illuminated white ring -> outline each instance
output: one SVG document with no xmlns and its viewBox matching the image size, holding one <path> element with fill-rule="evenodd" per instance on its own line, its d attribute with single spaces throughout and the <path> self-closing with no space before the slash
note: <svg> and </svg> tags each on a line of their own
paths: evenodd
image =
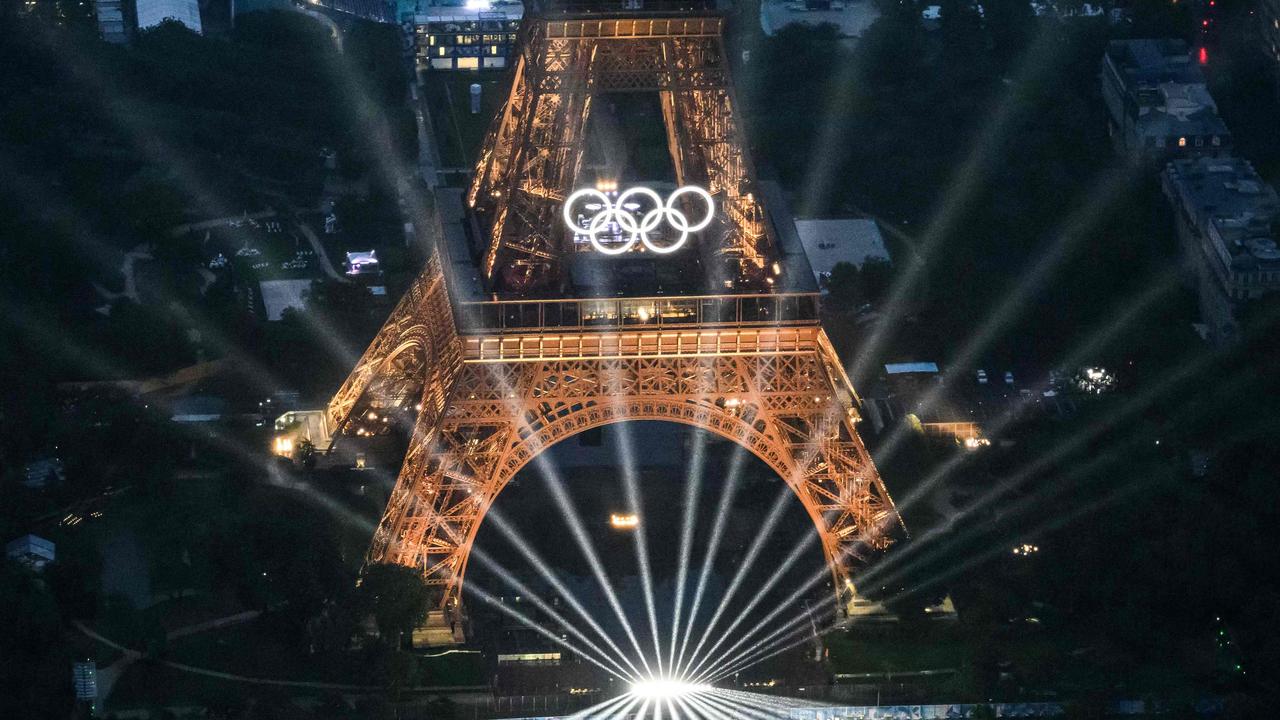
<svg viewBox="0 0 1280 720">
<path fill-rule="evenodd" d="M 562 211 L 563 218 L 567 226 L 579 234 L 590 234 L 591 230 L 578 225 L 572 213 L 572 207 L 577 201 L 585 197 L 594 197 L 600 200 L 604 209 L 601 214 L 607 214 L 612 212 L 614 208 L 608 196 L 604 193 L 594 188 L 582 188 L 571 194 L 564 203 Z"/>
<path fill-rule="evenodd" d="M 675 190 L 664 203 L 660 195 L 649 187 L 637 186 L 624 191 L 617 199 L 616 204 L 604 193 L 594 188 L 582 188 L 571 194 L 564 203 L 562 213 L 566 225 L 577 234 L 586 236 L 595 249 L 607 255 L 618 255 L 628 251 L 639 241 L 656 254 L 666 254 L 674 252 L 684 245 L 690 233 L 699 231 L 710 225 L 714 218 L 714 202 L 709 192 L 697 186 L 684 186 Z M 706 216 L 692 226 L 682 211 L 675 206 L 679 196 L 693 192 L 707 204 Z M 588 222 L 586 227 L 578 225 L 572 211 L 573 205 L 586 196 L 598 199 L 602 207 Z M 651 242 L 648 235 L 665 220 L 680 233 L 680 238 L 669 246 L 659 246 Z M 611 247 L 603 244 L 598 235 L 611 222 L 615 222 L 620 230 L 629 236 L 624 244 Z M 643 195 L 652 202 L 654 207 L 642 215 L 639 221 L 625 209 L 626 200 L 635 195 Z"/>
<path fill-rule="evenodd" d="M 650 188 L 639 186 L 628 189 L 618 196 L 613 212 L 619 226 L 649 246 L 647 235 L 661 224 L 664 218 L 664 204 L 661 196 Z M 642 195 L 648 198 L 653 204 L 653 208 L 644 214 L 637 225 L 634 217 L 625 209 L 627 199 L 635 195 Z"/>
<path fill-rule="evenodd" d="M 714 218 L 714 202 L 710 193 L 701 187 L 689 185 L 681 187 L 672 192 L 665 205 L 665 212 L 667 220 L 674 228 L 683 232 L 697 232 L 709 226 Z M 707 210 L 706 215 L 702 220 L 693 225 L 688 225 L 688 220 L 683 213 L 676 209 L 675 204 L 680 195 L 692 193 L 699 197 L 705 202 Z"/>
<path fill-rule="evenodd" d="M 632 248 L 640 237 L 634 231 L 628 235 L 628 239 L 622 245 L 611 247 L 603 244 L 599 239 L 598 234 L 611 219 L 623 217 L 630 217 L 614 208 L 610 208 L 593 216 L 585 233 L 593 247 L 600 252 L 607 255 L 617 255 L 626 252 Z M 617 224 L 626 229 L 620 219 Z"/>
</svg>

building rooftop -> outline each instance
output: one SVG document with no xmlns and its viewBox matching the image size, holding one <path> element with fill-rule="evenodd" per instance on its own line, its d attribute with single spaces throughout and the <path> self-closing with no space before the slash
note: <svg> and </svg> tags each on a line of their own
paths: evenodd
<svg viewBox="0 0 1280 720">
<path fill-rule="evenodd" d="M 137 24 L 140 31 L 156 27 L 167 21 L 175 21 L 185 26 L 190 30 L 197 33 L 202 33 L 202 24 L 198 0 L 138 0 L 136 7 Z"/>
<path fill-rule="evenodd" d="M 1192 58 L 1185 41 L 1173 39 L 1112 40 L 1106 51 L 1104 61 L 1104 96 L 1116 122 L 1120 123 L 1120 116 L 1127 116 L 1135 141 L 1146 147 L 1204 148 L 1210 152 L 1216 152 L 1229 143 L 1230 131 L 1218 115 L 1216 104 L 1205 84 L 1205 79 L 1200 67 Z"/>
<path fill-rule="evenodd" d="M 305 308 L 305 300 L 313 282 L 309 279 L 280 279 L 259 281 L 259 288 L 267 320 L 272 321 L 277 321 L 281 319 L 285 309 L 291 309 L 301 310 Z"/>
<path fill-rule="evenodd" d="M 45 487 L 51 480 L 58 482 L 65 480 L 65 472 L 63 462 L 57 457 L 47 457 L 34 460 L 25 465 L 23 483 L 26 487 L 34 489 Z"/>
<path fill-rule="evenodd" d="M 795 219 L 794 225 L 816 279 L 821 284 L 822 277 L 830 274 L 836 264 L 843 262 L 861 267 L 868 259 L 886 260 L 890 258 L 878 226 L 874 220 L 863 218 L 841 219 Z"/>
<path fill-rule="evenodd" d="M 55 544 L 47 539 L 32 534 L 28 534 L 10 541 L 6 545 L 6 556 L 10 558 L 27 564 L 38 569 L 55 560 Z"/>
<path fill-rule="evenodd" d="M 1191 61 L 1189 46 L 1181 39 L 1164 38 L 1160 39 L 1135 39 L 1110 41 L 1106 52 L 1107 58 L 1125 78 L 1129 86 L 1134 87 L 1166 83 L 1202 84 L 1206 81 L 1199 67 Z"/>
<path fill-rule="evenodd" d="M 1261 264 L 1280 266 L 1280 252 L 1276 247 L 1276 224 L 1280 219 L 1280 197 L 1274 188 L 1264 182 L 1248 161 L 1237 157 L 1184 159 L 1171 162 L 1165 170 L 1166 187 L 1203 234 L 1222 244 L 1220 249 L 1230 255 L 1234 266 L 1255 267 Z"/>
<path fill-rule="evenodd" d="M 891 375 L 911 373 L 920 373 L 937 374 L 940 370 L 935 362 L 906 362 L 902 363 L 891 363 L 883 365 L 886 374 Z"/>
<path fill-rule="evenodd" d="M 760 4 L 760 20 L 762 31 L 771 37 L 784 27 L 793 24 L 815 26 L 823 24 L 835 25 L 843 37 L 860 37 L 881 15 L 873 2 L 844 2 L 836 0 L 824 8 L 808 8 L 804 2 L 784 0 L 766 0 Z"/>
<path fill-rule="evenodd" d="M 451 0 L 447 2 L 417 2 L 415 7 L 407 12 L 402 2 L 402 16 L 411 14 L 415 23 L 438 21 L 475 21 L 492 19 L 501 20 L 521 19 L 524 14 L 524 5 L 519 1 L 512 2 L 501 0 Z"/>
<path fill-rule="evenodd" d="M 170 404 L 171 421 L 188 423 L 199 422 L 210 422 L 220 419 L 227 409 L 227 402 L 219 397 L 207 395 L 188 395 L 176 399 Z"/>
</svg>

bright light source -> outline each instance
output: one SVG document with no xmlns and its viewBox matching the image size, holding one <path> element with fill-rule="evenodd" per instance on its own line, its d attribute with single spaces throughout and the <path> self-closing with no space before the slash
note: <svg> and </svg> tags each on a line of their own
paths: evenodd
<svg viewBox="0 0 1280 720">
<path fill-rule="evenodd" d="M 711 685 L 690 683 L 677 680 L 661 679 L 651 679 L 632 683 L 629 693 L 639 698 L 650 699 L 671 699 L 695 693 L 708 691 L 712 690 Z"/>
<path fill-rule="evenodd" d="M 630 529 L 638 526 L 638 515 L 634 514 L 615 514 L 610 515 L 610 523 L 614 528 L 625 529 Z"/>
<path fill-rule="evenodd" d="M 641 186 L 632 187 L 617 194 L 616 201 L 607 194 L 616 192 L 616 185 L 601 183 L 594 188 L 581 188 L 569 195 L 562 207 L 562 219 L 578 238 L 586 238 L 597 251 L 607 255 L 617 255 L 629 251 L 638 241 L 653 253 L 664 254 L 674 252 L 684 245 L 690 233 L 696 233 L 708 227 L 714 221 L 715 211 L 713 198 L 707 190 L 696 186 L 682 186 L 673 191 L 664 202 L 660 195 L 652 189 Z M 705 204 L 705 215 L 693 224 L 677 205 L 680 197 L 693 194 Z M 664 222 L 680 234 L 677 240 L 668 245 L 655 244 L 649 236 Z M 626 240 L 620 244 L 605 245 L 599 236 L 602 232 L 608 237 L 626 235 Z M 651 209 L 642 214 L 638 212 L 639 203 L 629 202 L 633 198 L 646 198 Z M 593 213 L 589 219 L 573 209 L 579 204 Z"/>
</svg>

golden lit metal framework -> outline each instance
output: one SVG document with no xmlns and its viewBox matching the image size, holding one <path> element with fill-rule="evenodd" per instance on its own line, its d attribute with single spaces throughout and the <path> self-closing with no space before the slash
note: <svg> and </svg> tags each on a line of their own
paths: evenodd
<svg viewBox="0 0 1280 720">
<path fill-rule="evenodd" d="M 717 253 L 727 266 L 726 278 L 760 287 L 766 276 L 766 259 L 774 250 L 754 187 L 754 174 L 743 151 L 745 144 L 736 117 L 721 33 L 723 17 L 699 17 L 589 18 L 528 18 L 524 24 L 509 97 L 489 132 L 467 198 L 488 241 L 481 268 L 488 280 L 514 291 L 546 287 L 558 278 L 563 236 L 557 219 L 561 205 L 572 190 L 583 160 L 583 136 L 594 95 L 609 92 L 658 92 L 678 185 L 694 184 L 707 188 L 723 208 Z"/>
<path fill-rule="evenodd" d="M 451 301 L 441 258 L 447 244 L 439 242 L 429 261 L 327 409 L 336 434 L 383 434 L 398 418 L 413 419 L 413 432 L 404 463 L 366 559 L 418 568 L 446 611 L 458 608 L 470 549 L 486 512 L 512 477 L 549 446 L 590 428 L 631 420 L 671 421 L 698 427 L 738 443 L 769 465 L 795 492 L 818 530 L 837 594 L 845 595 L 852 565 L 890 544 L 901 520 L 858 434 L 855 394 L 816 316 L 816 294 L 759 293 L 720 296 L 518 301 Z M 750 191 L 750 175 L 732 116 L 720 38 L 721 18 L 549 20 L 528 19 L 511 95 L 486 144 L 469 193 L 474 213 L 492 218 L 482 268 L 491 280 L 506 267 L 533 274 L 552 271 L 557 258 L 557 203 L 572 182 L 581 158 L 581 130 L 593 90 L 603 86 L 657 90 L 663 95 L 672 152 L 683 176 L 705 182 L 718 195 L 725 231 L 722 252 L 751 270 L 777 261 L 761 207 Z M 535 308 L 534 320 L 509 327 L 491 321 L 517 306 Z"/>
</svg>

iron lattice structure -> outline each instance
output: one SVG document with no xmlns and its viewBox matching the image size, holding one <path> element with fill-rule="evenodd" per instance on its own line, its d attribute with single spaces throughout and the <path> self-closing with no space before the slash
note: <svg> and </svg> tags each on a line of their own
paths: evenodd
<svg viewBox="0 0 1280 720">
<path fill-rule="evenodd" d="M 746 318 L 742 303 L 782 303 L 782 295 L 728 296 L 688 300 L 649 298 L 656 308 L 737 302 L 738 312 L 681 315 L 678 326 L 660 324 L 663 309 L 642 317 L 654 327 L 631 327 L 620 316 L 601 326 L 546 326 L 500 329 L 477 320 L 477 308 L 502 301 L 451 301 L 440 255 L 448 244 L 440 244 L 327 409 L 335 433 L 365 435 L 385 432 L 401 418 L 413 421 L 412 437 L 398 478 L 366 560 L 415 566 L 438 592 L 441 610 L 459 608 L 469 552 L 487 510 L 518 471 L 554 443 L 590 428 L 630 420 L 672 421 L 698 427 L 739 443 L 769 465 L 793 489 L 816 526 L 839 595 L 848 592 L 851 567 L 890 543 L 902 523 L 856 430 L 856 396 L 814 313 Z M 486 234 L 479 265 L 495 289 L 505 268 L 529 278 L 554 276 L 565 231 L 556 215 L 581 161 L 581 131 L 594 91 L 647 88 L 662 94 L 671 151 L 683 181 L 705 181 L 719 199 L 723 239 L 717 251 L 737 262 L 745 280 L 778 259 L 733 120 L 717 18 L 551 20 L 529 18 L 510 96 L 484 147 L 467 201 Z"/>
<path fill-rule="evenodd" d="M 677 184 L 700 184 L 719 199 L 723 216 L 716 251 L 725 264 L 727 276 L 759 287 L 766 276 L 766 259 L 774 252 L 762 209 L 752 188 L 753 176 L 736 116 L 721 33 L 723 18 L 707 17 L 583 18 L 532 18 L 522 26 L 521 46 L 508 99 L 490 131 L 467 196 L 489 244 L 482 260 L 482 272 L 491 282 L 515 290 L 541 289 L 560 276 L 563 233 L 557 233 L 559 210 L 582 166 L 585 130 L 594 95 L 621 92 L 658 92 Z"/>
</svg>

